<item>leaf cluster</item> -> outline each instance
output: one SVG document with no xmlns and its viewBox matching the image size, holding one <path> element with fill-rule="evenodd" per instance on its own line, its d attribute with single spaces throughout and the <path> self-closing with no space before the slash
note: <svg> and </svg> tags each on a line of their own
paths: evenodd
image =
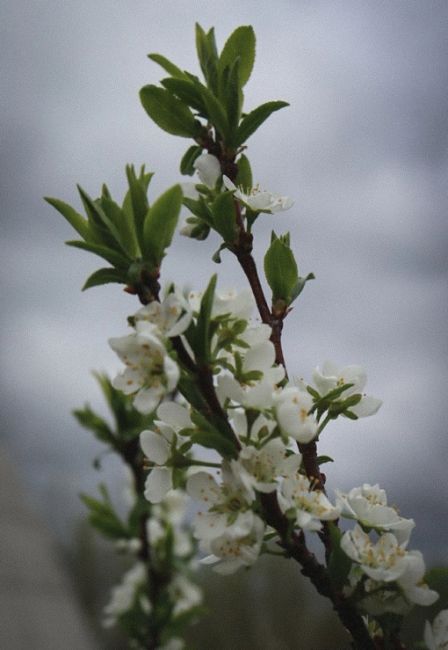
<svg viewBox="0 0 448 650">
<path fill-rule="evenodd" d="M 150 207 L 147 196 L 147 190 L 153 174 L 146 172 L 143 165 L 138 175 L 132 165 L 127 165 L 126 170 L 128 190 L 121 205 L 114 201 L 107 186 L 103 185 L 100 197 L 94 200 L 78 185 L 78 190 L 86 215 L 85 217 L 68 204 L 58 199 L 46 197 L 46 201 L 56 209 L 80 235 L 81 239 L 67 241 L 68 245 L 96 254 L 111 265 L 97 270 L 86 280 L 83 289 L 110 283 L 126 284 L 132 292 L 138 293 L 142 285 L 149 284 L 157 279 L 162 259 L 171 243 L 178 220 L 183 196 L 180 186 L 176 185 L 166 191 Z"/>
<path fill-rule="evenodd" d="M 239 26 L 229 37 L 219 54 L 213 28 L 207 32 L 196 23 L 196 50 L 203 78 L 202 82 L 198 76 L 183 70 L 160 54 L 148 54 L 149 58 L 161 66 L 169 76 L 161 80 L 161 86 L 145 85 L 140 92 L 141 102 L 149 117 L 161 128 L 171 134 L 192 139 L 197 143 L 189 148 L 182 159 L 180 172 L 192 175 L 194 161 L 200 154 L 203 148 L 208 148 L 211 144 L 231 160 L 238 150 L 272 113 L 288 105 L 285 101 L 266 102 L 248 113 L 243 112 L 244 96 L 243 89 L 251 75 L 255 59 L 255 35 L 252 26 Z"/>
</svg>

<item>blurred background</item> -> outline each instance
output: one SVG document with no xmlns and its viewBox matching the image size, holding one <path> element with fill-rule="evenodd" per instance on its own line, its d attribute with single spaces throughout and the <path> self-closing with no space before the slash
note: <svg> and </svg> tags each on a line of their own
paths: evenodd
<svg viewBox="0 0 448 650">
<path fill-rule="evenodd" d="M 79 206 L 75 183 L 79 183 L 94 197 L 104 181 L 118 198 L 124 191 L 125 163 L 145 164 L 156 173 L 150 191 L 154 197 L 179 179 L 178 163 L 188 141 L 163 133 L 147 118 L 137 98 L 140 86 L 160 80 L 162 70 L 146 58 L 148 52 L 161 52 L 185 69 L 198 70 L 194 48 L 194 22 L 216 29 L 219 47 L 239 24 L 253 24 L 258 38 L 257 61 L 245 95 L 248 110 L 267 100 L 284 99 L 292 105 L 274 116 L 254 136 L 248 151 L 256 181 L 272 191 L 291 196 L 296 202 L 291 211 L 258 219 L 258 259 L 262 258 L 271 230 L 290 231 L 302 275 L 313 270 L 317 279 L 308 285 L 286 323 L 284 340 L 290 374 L 310 379 L 313 368 L 329 357 L 342 365 L 361 363 L 369 373 L 368 393 L 385 400 L 377 416 L 357 422 L 344 421 L 329 428 L 319 448 L 337 461 L 327 468 L 329 490 L 379 482 L 402 513 L 418 522 L 410 546 L 424 551 L 428 566 L 447 563 L 447 433 L 446 414 L 448 138 L 448 4 L 442 0 L 352 0 L 234 1 L 79 0 L 75 4 L 49 0 L 4 0 L 1 9 L 1 236 L 2 283 L 1 420 L 3 550 L 11 549 L 19 537 L 24 544 L 17 566 L 7 552 L 1 573 L 0 616 L 11 622 L 11 593 L 37 589 L 41 598 L 14 601 L 16 611 L 25 606 L 31 617 L 50 626 L 63 618 L 56 608 L 60 589 L 72 593 L 74 629 L 85 629 L 86 638 L 65 642 L 64 648 L 119 648 L 118 642 L 91 635 L 85 612 L 94 619 L 107 598 L 104 589 L 119 572 L 111 553 L 88 532 L 78 493 L 92 491 L 101 479 L 120 500 L 124 472 L 111 456 L 102 458 L 100 474 L 92 468 L 92 460 L 104 450 L 71 418 L 70 411 L 88 401 L 102 413 L 105 409 L 91 371 L 104 369 L 113 375 L 120 367 L 106 340 L 126 333 L 126 316 L 136 310 L 136 301 L 115 285 L 80 293 L 85 277 L 99 266 L 94 257 L 62 245 L 73 235 L 65 221 L 41 199 L 48 194 Z M 290 568 L 262 562 L 260 568 L 225 581 L 206 574 L 211 603 L 226 596 L 226 630 L 244 621 L 248 635 L 223 641 L 223 649 L 293 650 L 298 628 L 306 629 L 303 650 L 340 650 L 332 622 L 327 638 L 320 621 L 309 627 L 310 590 Z M 218 269 L 210 259 L 217 242 L 202 243 L 177 237 L 164 268 L 164 278 L 201 289 L 212 272 L 220 271 L 220 287 L 243 286 L 244 277 L 229 256 Z M 199 627 L 193 648 L 208 649 L 215 619 L 209 618 Z M 50 622 L 35 612 L 45 590 L 52 594 L 48 611 L 55 611 Z M 48 560 L 48 571 L 37 577 L 37 547 Z M 60 649 L 53 636 L 39 646 L 35 635 L 33 648 Z M 32 647 L 10 637 L 6 650 Z M 323 618 L 330 614 L 318 601 Z"/>
</svg>

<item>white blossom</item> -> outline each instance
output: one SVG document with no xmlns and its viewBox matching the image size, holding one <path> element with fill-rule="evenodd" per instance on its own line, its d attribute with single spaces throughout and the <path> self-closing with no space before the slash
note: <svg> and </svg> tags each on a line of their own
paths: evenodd
<svg viewBox="0 0 448 650">
<path fill-rule="evenodd" d="M 168 338 L 178 336 L 184 332 L 188 327 L 192 318 L 192 312 L 188 301 L 184 298 L 180 292 L 176 291 L 167 295 L 162 302 L 154 301 L 140 309 L 134 316 L 136 323 L 143 321 L 156 325 L 161 335 Z"/>
<path fill-rule="evenodd" d="M 440 611 L 434 619 L 432 625 L 427 620 L 425 624 L 424 640 L 428 650 L 448 650 L 448 609 Z"/>
<path fill-rule="evenodd" d="M 357 365 L 351 365 L 341 368 L 330 361 L 325 361 L 321 368 L 317 367 L 313 373 L 313 380 L 319 392 L 322 396 L 337 388 L 349 384 L 353 385 L 342 392 L 340 399 L 343 400 L 352 395 L 361 393 L 362 397 L 358 404 L 350 407 L 350 411 L 359 417 L 364 417 L 372 415 L 376 413 L 382 405 L 382 401 L 376 398 L 366 395 L 362 393 L 367 381 L 367 376 L 363 368 Z"/>
<path fill-rule="evenodd" d="M 126 336 L 110 339 L 108 343 L 126 365 L 126 369 L 114 379 L 112 383 L 115 388 L 129 395 L 136 393 L 133 403 L 136 409 L 140 412 L 146 414 L 153 412 L 165 395 L 175 389 L 180 375 L 179 369 L 175 361 L 170 358 L 162 341 L 157 334 L 157 326 L 145 321 L 141 321 L 136 324 L 137 331 Z"/>
<path fill-rule="evenodd" d="M 283 433 L 292 437 L 300 443 L 308 443 L 316 436 L 318 429 L 318 424 L 314 415 L 309 413 L 313 405 L 313 400 L 309 394 L 295 386 L 289 386 L 278 391 L 275 397 L 276 407 L 276 415 L 279 426 Z"/>
<path fill-rule="evenodd" d="M 164 419 L 155 420 L 153 430 L 143 430 L 140 435 L 140 445 L 147 458 L 158 467 L 153 467 L 146 480 L 144 492 L 145 498 L 152 503 L 159 503 L 173 486 L 172 468 L 165 466 L 171 455 L 171 448 L 177 437 L 177 432 L 184 428 L 193 426 L 187 409 L 179 404 L 172 402 L 165 402 L 158 407 L 157 416 Z"/>
<path fill-rule="evenodd" d="M 393 533 L 400 544 L 408 540 L 415 523 L 413 519 L 406 519 L 400 516 L 395 508 L 387 505 L 387 498 L 385 490 L 381 489 L 378 484 L 372 486 L 368 484 L 364 484 L 360 487 L 353 488 L 350 492 L 346 494 L 336 490 L 336 503 L 341 507 L 341 515 L 349 518 L 356 519 L 363 527 L 373 528 L 378 531 L 389 531 Z"/>
<path fill-rule="evenodd" d="M 286 446 L 280 438 L 276 438 L 271 440 L 260 449 L 250 445 L 243 447 L 239 454 L 238 461 L 232 461 L 232 465 L 236 468 L 239 463 L 245 471 L 242 475 L 243 480 L 247 481 L 250 486 L 260 492 L 267 493 L 275 491 L 281 478 L 286 478 L 295 476 L 300 468 L 302 460 L 301 454 L 297 453 L 288 455 Z"/>
<path fill-rule="evenodd" d="M 286 196 L 281 196 L 261 189 L 259 185 L 252 187 L 248 193 L 244 192 L 233 183 L 227 176 L 223 176 L 223 181 L 226 188 L 234 193 L 235 198 L 255 212 L 266 212 L 273 213 L 286 210 L 292 207 L 294 201 Z"/>
<path fill-rule="evenodd" d="M 197 173 L 201 182 L 202 183 L 211 189 L 215 188 L 217 182 L 221 175 L 221 168 L 219 160 L 211 154 L 207 153 L 203 153 L 194 161 L 193 166 Z"/>
<path fill-rule="evenodd" d="M 316 531 L 320 530 L 322 526 L 322 521 L 334 520 L 338 518 L 340 513 L 339 508 L 333 506 L 324 493 L 320 490 L 313 490 L 310 480 L 305 476 L 301 474 L 297 474 L 283 480 L 278 496 L 279 504 L 283 512 L 293 515 L 297 526 L 305 530 Z"/>
<path fill-rule="evenodd" d="M 105 617 L 103 621 L 103 626 L 108 628 L 116 624 L 117 620 L 124 614 L 132 608 L 135 602 L 138 590 L 144 583 L 146 579 L 146 569 L 145 564 L 141 562 L 137 562 L 130 570 L 125 573 L 120 584 L 116 586 L 112 589 L 111 598 L 110 602 L 105 606 L 104 611 Z"/>
<path fill-rule="evenodd" d="M 230 420 L 233 428 L 239 440 L 245 442 L 249 439 L 253 442 L 260 443 L 262 439 L 271 434 L 276 425 L 275 421 L 260 413 L 253 422 L 251 427 L 249 428 L 245 409 L 232 409 L 230 416 Z"/>
<path fill-rule="evenodd" d="M 265 526 L 263 522 L 258 516 L 254 516 L 252 520 L 252 526 L 244 533 L 236 535 L 235 530 L 226 529 L 220 536 L 213 538 L 202 545 L 212 553 L 200 561 L 204 564 L 212 565 L 215 571 L 222 574 L 229 574 L 233 573 L 243 566 L 250 566 L 254 564 L 259 556 L 264 536 Z"/>
<path fill-rule="evenodd" d="M 198 512 L 194 521 L 194 534 L 197 539 L 208 540 L 221 536 L 225 532 L 229 535 L 237 537 L 244 537 L 252 528 L 255 515 L 251 509 L 251 505 L 255 497 L 254 491 L 241 476 L 241 468 L 232 467 L 224 460 L 223 465 L 223 480 L 220 485 L 209 473 L 201 471 L 190 476 L 187 481 L 187 492 L 193 499 L 201 501 L 207 506 L 207 510 Z"/>
<path fill-rule="evenodd" d="M 217 290 L 214 295 L 214 300 L 212 308 L 212 318 L 226 314 L 234 318 L 248 321 L 254 311 L 255 301 L 252 292 L 248 289 L 244 289 L 240 291 L 233 289 L 228 289 L 223 291 Z M 203 293 L 198 291 L 191 291 L 188 296 L 189 303 L 192 310 L 198 313 Z"/>
<path fill-rule="evenodd" d="M 168 591 L 174 604 L 173 617 L 176 617 L 184 613 L 201 604 L 202 600 L 202 592 L 199 587 L 188 579 L 185 575 L 177 574 L 168 587 Z"/>
<path fill-rule="evenodd" d="M 381 583 L 394 583 L 400 588 L 395 597 L 393 593 L 383 595 L 383 602 L 375 602 L 376 596 L 367 602 L 372 612 L 372 607 L 376 607 L 377 611 L 394 611 L 399 612 L 402 608 L 400 601 L 400 592 L 408 603 L 414 603 L 427 606 L 433 604 L 439 595 L 423 582 L 425 571 L 425 566 L 422 555 L 419 551 L 406 551 L 405 544 L 400 544 L 395 536 L 391 533 L 383 533 L 375 544 L 358 524 L 353 530 L 345 532 L 341 540 L 341 548 L 352 560 L 359 564 L 364 573 L 372 582 L 367 581 L 367 591 L 377 591 Z"/>
<path fill-rule="evenodd" d="M 283 366 L 275 365 L 275 350 L 271 341 L 262 341 L 244 352 L 238 353 L 242 360 L 241 374 L 249 376 L 240 382 L 232 374 L 224 373 L 218 377 L 217 394 L 222 404 L 229 399 L 247 408 L 263 410 L 269 408 L 273 405 L 273 395 L 277 385 L 284 378 L 285 372 Z M 249 378 L 251 373 L 253 378 Z"/>
<path fill-rule="evenodd" d="M 190 534 L 183 528 L 183 524 L 189 499 L 185 492 L 179 489 L 170 489 L 151 509 L 151 515 L 147 523 L 148 537 L 151 545 L 155 545 L 166 538 L 168 529 L 172 538 L 173 548 L 174 554 L 178 557 L 185 557 L 191 555 L 193 548 L 192 540 Z"/>
</svg>

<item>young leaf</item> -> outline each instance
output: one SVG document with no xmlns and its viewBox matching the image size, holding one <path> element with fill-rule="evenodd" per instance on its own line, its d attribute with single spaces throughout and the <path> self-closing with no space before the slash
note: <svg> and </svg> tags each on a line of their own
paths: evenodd
<svg viewBox="0 0 448 650">
<path fill-rule="evenodd" d="M 291 298 L 291 302 L 293 301 L 299 296 L 303 289 L 306 283 L 310 280 L 315 279 L 315 275 L 313 273 L 309 273 L 306 277 L 299 277 L 296 285 L 294 289 L 293 290 Z"/>
<path fill-rule="evenodd" d="M 238 172 L 235 183 L 237 187 L 241 187 L 244 192 L 249 192 L 253 186 L 253 183 L 251 167 L 248 159 L 243 153 L 237 161 Z"/>
<path fill-rule="evenodd" d="M 208 86 L 212 91 L 216 92 L 217 88 L 217 82 L 218 74 L 217 70 L 218 62 L 218 58 L 214 33 L 214 28 L 210 29 L 207 34 L 197 22 L 196 24 L 196 49 L 201 69 Z"/>
<path fill-rule="evenodd" d="M 289 105 L 287 102 L 281 101 L 272 101 L 261 105 L 252 111 L 243 118 L 236 133 L 236 145 L 238 146 L 244 144 L 247 140 L 272 113 L 281 109 Z"/>
<path fill-rule="evenodd" d="M 133 222 L 136 235 L 141 248 L 143 245 L 143 227 L 145 218 L 149 208 L 147 196 L 147 188 L 151 179 L 153 174 L 145 174 L 144 167 L 142 167 L 140 177 L 136 176 L 134 165 L 126 165 L 126 172 L 129 188 L 128 194 L 123 205 L 123 211 L 127 216 L 128 220 Z M 130 203 L 130 209 L 128 209 L 128 203 Z"/>
<path fill-rule="evenodd" d="M 103 502 L 81 493 L 80 498 L 89 510 L 89 521 L 93 527 L 97 528 L 101 533 L 107 537 L 114 539 L 123 538 L 127 538 L 129 533 L 127 528 L 116 514 L 104 486 L 100 486 L 101 493 L 103 497 Z"/>
<path fill-rule="evenodd" d="M 93 238 L 97 243 L 121 252 L 126 253 L 124 244 L 119 230 L 114 223 L 104 211 L 101 206 L 101 199 L 94 200 L 78 185 L 77 187 L 88 217 L 90 228 L 94 236 Z"/>
<path fill-rule="evenodd" d="M 200 93 L 205 107 L 207 118 L 219 133 L 224 140 L 228 137 L 229 131 L 229 124 L 225 110 L 222 104 L 213 93 L 205 86 L 197 80 L 195 82 L 196 87 Z"/>
<path fill-rule="evenodd" d="M 161 81 L 161 82 L 164 87 L 186 104 L 198 112 L 203 116 L 205 115 L 205 108 L 204 103 L 200 94 L 192 81 L 187 79 L 168 78 Z"/>
<path fill-rule="evenodd" d="M 192 176 L 195 172 L 194 163 L 197 158 L 201 155 L 202 151 L 202 147 L 193 145 L 186 151 L 181 160 L 180 166 L 180 170 L 181 174 Z"/>
<path fill-rule="evenodd" d="M 92 410 L 87 404 L 83 409 L 77 409 L 72 412 L 79 424 L 83 427 L 93 432 L 96 438 L 101 441 L 109 444 L 113 441 L 114 435 L 105 421 L 94 412 Z"/>
<path fill-rule="evenodd" d="M 76 241 L 70 241 L 64 242 L 69 246 L 70 246 L 91 252 L 103 258 L 116 268 L 119 269 L 125 270 L 129 267 L 131 260 L 123 254 L 104 246 L 87 242 L 75 240 Z"/>
<path fill-rule="evenodd" d="M 229 136 L 230 144 L 233 145 L 233 143 L 240 118 L 243 101 L 243 95 L 240 87 L 239 78 L 239 59 L 237 59 L 230 68 L 226 68 L 223 74 L 223 91 L 222 95 L 226 110 L 229 126 Z"/>
<path fill-rule="evenodd" d="M 107 197 L 103 197 L 101 200 L 101 206 L 104 212 L 115 226 L 120 238 L 121 243 L 123 248 L 131 258 L 136 258 L 140 256 L 140 250 L 136 234 L 134 221 L 133 219 L 129 219 L 125 212 L 111 199 Z"/>
<path fill-rule="evenodd" d="M 251 26 L 240 26 L 233 32 L 227 40 L 221 53 L 219 60 L 219 68 L 221 72 L 228 66 L 232 66 L 238 56 L 240 61 L 239 70 L 239 80 L 241 87 L 245 85 L 250 77 L 252 71 L 255 58 L 255 44 L 256 42 L 254 30 Z"/>
<path fill-rule="evenodd" d="M 264 258 L 264 266 L 266 278 L 273 294 L 273 303 L 277 300 L 283 300 L 289 305 L 292 299 L 292 294 L 298 282 L 298 268 L 292 251 L 288 245 L 280 238 L 274 237 L 274 238 Z"/>
<path fill-rule="evenodd" d="M 212 205 L 211 208 L 213 216 L 213 223 L 214 227 L 223 238 L 225 242 L 232 243 L 234 242 L 236 235 L 236 223 L 235 204 L 232 192 L 223 192 L 217 196 Z"/>
<path fill-rule="evenodd" d="M 154 122 L 162 129 L 173 135 L 190 138 L 198 136 L 202 128 L 199 122 L 196 121 L 193 114 L 185 103 L 176 97 L 166 89 L 151 85 L 147 85 L 140 90 L 140 99 L 145 110 Z"/>
<path fill-rule="evenodd" d="M 45 197 L 45 201 L 51 205 L 63 216 L 85 241 L 89 241 L 91 235 L 89 225 L 87 220 L 69 205 L 62 201 L 51 197 Z"/>
<path fill-rule="evenodd" d="M 210 353 L 210 324 L 215 291 L 217 280 L 217 276 L 215 273 L 212 277 L 202 298 L 199 313 L 195 336 L 195 347 L 194 351 L 199 362 L 207 363 L 209 361 Z"/>
<path fill-rule="evenodd" d="M 96 286 L 100 286 L 105 284 L 112 283 L 126 284 L 126 274 L 114 268 L 101 268 L 89 276 L 81 290 L 83 291 Z"/>
<path fill-rule="evenodd" d="M 173 77 L 180 79 L 186 79 L 187 77 L 185 73 L 179 68 L 165 57 L 162 55 L 155 53 L 148 54 L 148 58 L 160 65 L 165 71 Z"/>
<path fill-rule="evenodd" d="M 164 255 L 172 240 L 178 220 L 183 198 L 182 191 L 180 185 L 175 185 L 159 197 L 156 202 L 152 205 L 147 214 L 144 225 L 144 253 L 152 265 L 158 268 Z"/>
<path fill-rule="evenodd" d="M 328 565 L 328 570 L 333 583 L 337 589 L 342 589 L 350 570 L 352 563 L 350 559 L 341 548 L 340 543 L 342 535 L 338 527 L 332 522 L 328 522 L 328 528 L 330 535 L 332 549 Z"/>
</svg>

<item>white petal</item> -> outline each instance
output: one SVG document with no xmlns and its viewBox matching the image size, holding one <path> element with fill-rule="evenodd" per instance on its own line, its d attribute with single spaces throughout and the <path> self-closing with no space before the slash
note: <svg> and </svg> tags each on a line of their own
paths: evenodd
<svg viewBox="0 0 448 650">
<path fill-rule="evenodd" d="M 180 377 L 180 371 L 177 363 L 168 356 L 165 356 L 164 361 L 164 371 L 166 376 L 167 384 L 167 391 L 170 392 L 176 387 Z"/>
<path fill-rule="evenodd" d="M 144 453 L 149 460 L 157 464 L 162 465 L 168 460 L 170 453 L 170 449 L 167 441 L 161 435 L 150 430 L 143 430 L 140 435 L 140 444 Z"/>
<path fill-rule="evenodd" d="M 382 404 L 382 400 L 369 396 L 364 396 L 359 403 L 349 409 L 359 417 L 366 417 L 374 414 L 378 411 Z"/>
<path fill-rule="evenodd" d="M 137 394 L 133 401 L 133 405 L 140 413 L 145 414 L 149 414 L 155 410 L 164 394 L 164 390 L 162 386 L 141 389 Z"/>
<path fill-rule="evenodd" d="M 208 153 L 202 153 L 195 161 L 193 165 L 197 172 L 201 182 L 209 187 L 209 188 L 214 189 L 217 181 L 221 175 L 221 169 L 219 161 L 216 157 Z"/>
<path fill-rule="evenodd" d="M 238 190 L 235 184 L 225 175 L 223 177 L 223 182 L 227 190 L 232 191 Z"/>
<path fill-rule="evenodd" d="M 244 372 L 249 372 L 253 370 L 258 370 L 263 371 L 271 368 L 275 361 L 275 349 L 273 345 L 270 341 L 266 341 L 251 348 L 246 354 L 244 359 L 243 368 Z"/>
<path fill-rule="evenodd" d="M 152 469 L 145 482 L 144 495 L 147 500 L 152 503 L 160 503 L 166 494 L 173 486 L 172 479 L 172 473 L 170 469 L 156 467 Z"/>
<path fill-rule="evenodd" d="M 220 489 L 214 478 L 206 472 L 200 471 L 189 477 L 187 481 L 186 490 L 189 495 L 194 499 L 212 503 L 213 504 L 218 500 L 221 493 Z"/>
<path fill-rule="evenodd" d="M 175 402 L 163 402 L 157 410 L 157 416 L 164 422 L 174 429 L 181 429 L 191 427 L 192 424 L 189 413 L 187 408 Z"/>
<path fill-rule="evenodd" d="M 194 535 L 196 539 L 210 541 L 220 536 L 225 532 L 227 524 L 226 517 L 225 515 L 214 513 L 208 513 L 198 512 L 194 520 Z"/>
</svg>

